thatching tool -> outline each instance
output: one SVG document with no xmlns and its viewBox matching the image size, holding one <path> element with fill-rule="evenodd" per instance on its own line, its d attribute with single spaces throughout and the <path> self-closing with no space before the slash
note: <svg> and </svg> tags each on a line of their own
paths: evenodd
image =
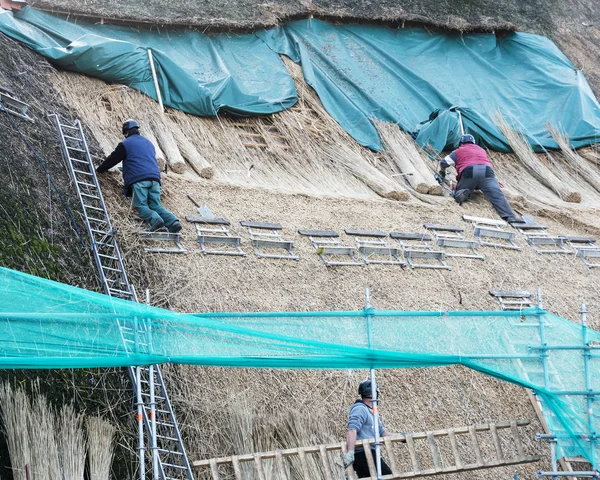
<svg viewBox="0 0 600 480">
<path fill-rule="evenodd" d="M 445 190 L 452 195 L 454 194 L 453 190 L 446 185 L 443 178 L 442 177 L 439 173 L 435 172 L 433 175 L 437 183 Z"/>
</svg>

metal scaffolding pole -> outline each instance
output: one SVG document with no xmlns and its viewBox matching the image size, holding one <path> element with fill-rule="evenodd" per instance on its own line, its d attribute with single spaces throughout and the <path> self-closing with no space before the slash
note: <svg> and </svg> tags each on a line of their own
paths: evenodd
<svg viewBox="0 0 600 480">
<path fill-rule="evenodd" d="M 381 461 L 381 453 L 380 442 L 379 425 L 378 402 L 377 389 L 375 373 L 375 369 L 370 369 L 370 374 L 372 393 L 372 403 L 374 428 L 375 448 L 375 461 L 377 477 L 377 480 L 382 480 Z M 365 309 L 367 324 L 368 344 L 368 348 L 372 349 L 372 315 L 368 312 L 372 307 L 370 301 L 370 292 L 367 286 L 365 294 Z"/>
<path fill-rule="evenodd" d="M 584 364 L 585 389 L 588 393 L 587 398 L 587 412 L 589 433 L 590 449 L 590 462 L 594 465 L 595 461 L 597 441 L 597 437 L 594 426 L 593 411 L 595 396 L 600 394 L 600 392 L 594 392 L 592 388 L 590 365 L 589 365 L 592 347 L 589 344 L 587 334 L 588 330 L 587 323 L 587 312 L 586 305 L 582 303 L 580 314 L 581 315 L 582 331 L 583 358 Z"/>
<path fill-rule="evenodd" d="M 529 350 L 539 350 L 543 366 L 545 387 L 548 388 L 547 377 L 547 359 L 549 351 L 582 351 L 585 385 L 583 390 L 549 390 L 557 396 L 586 396 L 587 432 L 576 434 L 578 438 L 589 442 L 590 447 L 588 459 L 592 465 L 592 469 L 588 471 L 559 472 L 557 463 L 557 440 L 563 436 L 553 433 L 545 435 L 538 434 L 536 438 L 547 440 L 550 444 L 552 460 L 552 472 L 538 471 L 538 479 L 545 477 L 551 477 L 556 480 L 560 477 L 578 477 L 600 479 L 600 473 L 593 469 L 596 462 L 596 450 L 598 443 L 598 437 L 595 431 L 593 412 L 595 397 L 600 395 L 600 391 L 594 390 L 591 377 L 590 360 L 600 356 L 591 354 L 594 347 L 588 340 L 587 312 L 586 305 L 582 303 L 580 312 L 581 324 L 581 345 L 570 345 L 548 346 L 545 341 L 543 325 L 540 320 L 540 347 L 529 346 Z M 563 438 L 571 438 L 566 433 Z"/>
</svg>

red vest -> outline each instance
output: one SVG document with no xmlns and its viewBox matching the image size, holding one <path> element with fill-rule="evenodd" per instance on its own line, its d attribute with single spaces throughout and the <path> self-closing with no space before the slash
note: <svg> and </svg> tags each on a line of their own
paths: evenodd
<svg viewBox="0 0 600 480">
<path fill-rule="evenodd" d="M 457 172 L 457 178 L 459 178 L 463 170 L 469 166 L 478 165 L 486 165 L 492 168 L 492 165 L 488 158 L 486 151 L 482 148 L 474 144 L 467 144 L 462 145 L 455 151 L 456 157 L 455 167 Z"/>
</svg>

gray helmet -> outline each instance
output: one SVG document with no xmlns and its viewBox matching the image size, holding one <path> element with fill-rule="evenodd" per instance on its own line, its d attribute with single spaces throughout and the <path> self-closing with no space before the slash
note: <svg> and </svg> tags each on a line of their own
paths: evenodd
<svg viewBox="0 0 600 480">
<path fill-rule="evenodd" d="M 359 386 L 358 390 L 358 394 L 362 397 L 366 397 L 371 398 L 372 396 L 372 384 L 371 380 L 364 380 Z M 378 397 L 380 393 L 380 391 L 379 387 L 377 384 L 376 386 L 376 390 Z"/>
<path fill-rule="evenodd" d="M 138 122 L 132 119 L 127 119 L 124 123 L 122 127 L 122 132 L 125 136 L 130 130 L 135 129 L 139 129 L 140 126 L 139 126 Z"/>
<path fill-rule="evenodd" d="M 460 139 L 459 144 L 462 145 L 467 143 L 476 144 L 474 136 L 469 134 L 464 134 Z"/>
</svg>

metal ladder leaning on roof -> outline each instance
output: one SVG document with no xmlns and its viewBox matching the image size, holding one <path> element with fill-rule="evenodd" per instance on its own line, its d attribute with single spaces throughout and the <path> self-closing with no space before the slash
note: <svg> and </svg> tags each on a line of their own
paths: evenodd
<svg viewBox="0 0 600 480">
<path fill-rule="evenodd" d="M 58 131 L 61 149 L 80 201 L 93 255 L 100 277 L 104 293 L 110 296 L 137 302 L 135 290 L 128 280 L 114 230 L 107 211 L 80 122 L 76 120 L 73 125 L 66 125 L 60 122 L 58 115 L 50 115 Z M 138 407 L 138 420 L 140 424 L 140 476 L 145 479 L 145 471 L 143 428 L 147 434 L 153 454 L 153 478 L 164 480 L 193 480 L 193 474 L 185 450 L 178 425 L 170 402 L 159 365 L 128 368 L 136 396 Z M 136 329 L 118 323 L 126 350 L 131 351 L 149 348 L 150 332 L 146 325 L 142 324 Z"/>
</svg>

